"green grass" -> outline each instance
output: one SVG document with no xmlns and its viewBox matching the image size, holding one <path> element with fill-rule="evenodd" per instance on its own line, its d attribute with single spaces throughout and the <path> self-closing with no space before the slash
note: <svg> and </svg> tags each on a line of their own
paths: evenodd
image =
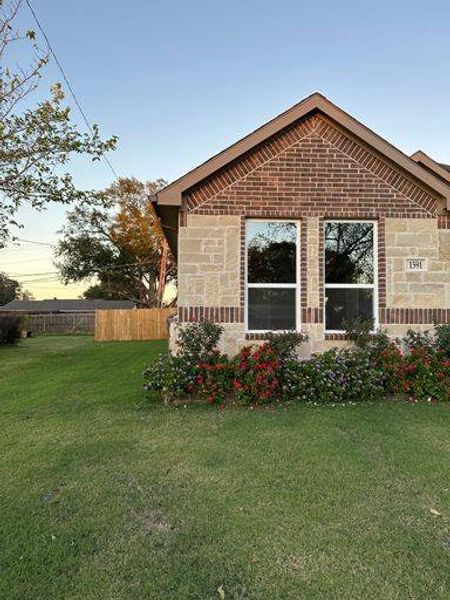
<svg viewBox="0 0 450 600">
<path fill-rule="evenodd" d="M 417 405 L 395 404 L 336 407 L 290 406 L 273 411 L 230 408 L 219 414 L 214 407 L 167 408 L 143 403 L 140 374 L 145 364 L 164 348 L 164 342 L 96 344 L 91 338 L 54 336 L 25 341 L 19 347 L 0 350 L 0 599 L 219 599 L 218 588 L 222 585 L 226 599 L 448 599 L 450 592 L 450 491 L 450 405 Z"/>
</svg>

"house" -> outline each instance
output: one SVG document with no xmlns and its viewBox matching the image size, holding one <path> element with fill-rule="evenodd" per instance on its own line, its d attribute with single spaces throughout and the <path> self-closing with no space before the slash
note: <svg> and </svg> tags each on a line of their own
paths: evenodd
<svg viewBox="0 0 450 600">
<path fill-rule="evenodd" d="M 178 261 L 178 319 L 181 324 L 208 318 L 224 326 L 223 350 L 233 353 L 251 340 L 261 340 L 271 330 L 304 330 L 310 334 L 309 351 L 320 351 L 346 342 L 346 324 L 357 318 L 374 321 L 374 328 L 385 328 L 391 335 L 400 335 L 410 328 L 425 329 L 436 323 L 450 323 L 450 166 L 439 164 L 422 152 L 407 156 L 317 92 L 158 192 L 154 202 L 169 244 Z"/>
<path fill-rule="evenodd" d="M 14 300 L 0 307 L 0 310 L 10 312 L 18 312 L 30 314 L 45 314 L 68 313 L 93 313 L 97 310 L 132 309 L 136 307 L 135 303 L 131 301 L 102 300 L 60 299 L 35 300 Z"/>
<path fill-rule="evenodd" d="M 107 310 L 132 309 L 136 308 L 136 304 L 131 301 L 101 300 L 64 299 L 59 300 L 55 298 L 46 300 L 14 300 L 0 307 L 0 312 L 18 313 L 26 317 L 23 324 L 27 335 L 33 335 L 39 333 L 54 333 L 95 332 L 96 310 Z"/>
</svg>

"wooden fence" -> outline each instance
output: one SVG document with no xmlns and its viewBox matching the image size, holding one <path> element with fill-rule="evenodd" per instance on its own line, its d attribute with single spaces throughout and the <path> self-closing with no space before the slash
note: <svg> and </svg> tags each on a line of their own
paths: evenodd
<svg viewBox="0 0 450 600">
<path fill-rule="evenodd" d="M 100 310 L 96 311 L 95 327 L 95 341 L 126 341 L 162 339 L 168 339 L 169 335 L 168 319 L 176 313 L 176 309 L 172 308 L 152 309 L 110 310 Z"/>
<path fill-rule="evenodd" d="M 25 329 L 35 334 L 56 333 L 72 333 L 85 332 L 94 333 L 95 317 L 94 311 L 90 313 L 80 313 L 30 314 L 26 316 L 25 323 Z"/>
</svg>

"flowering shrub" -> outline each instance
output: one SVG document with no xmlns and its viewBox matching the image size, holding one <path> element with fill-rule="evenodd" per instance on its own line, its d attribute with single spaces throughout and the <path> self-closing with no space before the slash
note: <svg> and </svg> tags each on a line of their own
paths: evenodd
<svg viewBox="0 0 450 600">
<path fill-rule="evenodd" d="M 435 325 L 434 332 L 426 331 L 421 332 L 417 331 L 409 330 L 404 339 L 404 343 L 409 350 L 424 348 L 429 353 L 433 353 L 435 352 L 444 356 L 444 358 L 450 359 L 450 324 Z"/>
<path fill-rule="evenodd" d="M 381 398 L 384 392 L 380 370 L 375 368 L 368 353 L 358 349 L 332 349 L 321 354 L 314 355 L 311 359 L 300 362 L 292 361 L 286 366 L 283 387 L 283 398 L 288 399 L 297 399 L 306 401 L 338 403 L 353 401 L 365 401 Z"/>
<path fill-rule="evenodd" d="M 306 332 L 288 331 L 286 332 L 271 332 L 267 334 L 266 338 L 273 350 L 278 360 L 283 361 L 289 359 L 293 359 L 296 357 L 296 353 L 300 345 L 308 341 L 309 337 Z"/>
<path fill-rule="evenodd" d="M 254 351 L 251 346 L 244 347 L 236 358 L 235 363 L 235 370 L 233 384 L 237 398 L 246 404 L 270 403 L 279 400 L 281 391 L 279 378 L 280 362 L 277 358 L 274 350 L 269 343 L 264 344 Z"/>
<path fill-rule="evenodd" d="M 380 363 L 384 379 L 384 385 L 387 393 L 404 396 L 414 400 L 428 400 L 441 401 L 450 399 L 450 360 L 445 358 L 444 354 L 426 345 L 413 346 L 409 352 L 403 354 L 399 348 L 394 346 L 380 356 Z"/>
<path fill-rule="evenodd" d="M 428 330 L 424 331 L 416 331 L 409 329 L 406 334 L 402 341 L 407 350 L 410 351 L 421 349 L 425 350 L 428 353 L 434 352 L 436 348 L 435 347 L 435 339 L 433 335 Z"/>
<path fill-rule="evenodd" d="M 446 359 L 450 359 L 450 324 L 442 324 L 435 327 L 435 344 L 438 351 L 441 352 Z"/>
<path fill-rule="evenodd" d="M 440 352 L 433 352 L 422 347 L 417 348 L 413 348 L 409 354 L 405 355 L 404 359 L 399 371 L 399 381 L 402 387 L 400 391 L 409 397 L 416 400 L 428 400 L 441 401 L 450 399 L 450 360 L 444 358 Z"/>
<path fill-rule="evenodd" d="M 145 390 L 163 397 L 166 401 L 192 396 L 206 400 L 211 403 L 223 400 L 227 393 L 232 392 L 232 372 L 233 366 L 226 355 L 217 350 L 213 352 L 201 362 L 195 362 L 189 357 L 185 355 L 175 355 L 170 353 L 160 356 L 156 362 L 145 370 L 144 377 L 146 381 Z"/>
<path fill-rule="evenodd" d="M 415 400 L 450 401 L 450 363 L 449 352 L 450 326 L 442 326 L 432 335 L 427 332 L 409 332 L 404 340 L 391 340 L 386 333 L 354 332 L 355 348 L 333 349 L 314 355 L 309 360 L 299 361 L 296 357 L 296 349 L 308 337 L 300 333 L 270 334 L 267 342 L 259 347 L 246 346 L 231 360 L 216 348 L 222 328 L 209 322 L 189 324 L 180 333 L 178 354 L 164 354 L 144 372 L 146 390 L 170 400 L 190 397 L 211 403 L 222 402 L 232 395 L 243 404 L 264 404 L 286 400 L 337 403 L 376 400 L 391 395 Z"/>
<path fill-rule="evenodd" d="M 163 397 L 166 401 L 189 396 L 194 396 L 206 400 L 211 403 L 221 400 L 232 388 L 232 366 L 227 355 L 221 353 L 216 347 L 223 329 L 218 325 L 207 321 L 199 323 L 192 323 L 180 330 L 178 341 L 178 354 L 169 353 L 162 355 L 150 366 L 144 371 L 145 387 L 146 391 Z"/>
<path fill-rule="evenodd" d="M 223 331 L 223 326 L 208 321 L 190 323 L 184 327 L 179 327 L 177 343 L 178 349 L 178 354 L 188 357 L 194 362 L 198 362 L 204 358 L 208 358 L 216 349 Z"/>
</svg>

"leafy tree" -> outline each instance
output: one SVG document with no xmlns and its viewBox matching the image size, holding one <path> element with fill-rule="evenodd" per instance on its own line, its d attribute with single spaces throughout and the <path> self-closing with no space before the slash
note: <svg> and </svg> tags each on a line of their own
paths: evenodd
<svg viewBox="0 0 450 600">
<path fill-rule="evenodd" d="M 81 134 L 72 122 L 70 108 L 64 105 L 64 95 L 61 84 L 57 83 L 52 86 L 49 98 L 30 107 L 30 95 L 38 86 L 44 68 L 50 57 L 40 50 L 35 40 L 35 31 L 22 32 L 16 29 L 14 23 L 22 4 L 22 0 L 0 0 L 0 61 L 2 65 L 0 76 L 0 248 L 4 246 L 13 225 L 20 225 L 16 220 L 18 210 L 25 203 L 37 209 L 44 209 L 48 203 L 68 203 L 85 201 L 99 195 L 95 192 L 78 190 L 69 174 L 61 171 L 74 154 L 85 154 L 98 161 L 106 152 L 114 149 L 117 141 L 115 136 L 105 141 L 100 140 L 98 125 L 93 125 L 91 133 Z M 28 67 L 17 66 L 14 54 L 19 43 L 29 43 L 32 56 Z M 21 109 L 23 99 L 27 99 L 27 108 Z"/>
<path fill-rule="evenodd" d="M 0 305 L 6 304 L 17 298 L 17 296 L 20 291 L 20 286 L 19 282 L 15 280 L 10 278 L 4 273 L 0 272 Z"/>
<path fill-rule="evenodd" d="M 99 299 L 104 300 L 121 300 L 122 296 L 117 292 L 111 289 L 104 283 L 99 283 L 91 286 L 84 291 L 82 295 L 83 299 L 95 300 Z"/>
<path fill-rule="evenodd" d="M 0 305 L 6 304 L 16 299 L 28 300 L 33 299 L 31 293 L 27 291 L 22 289 L 21 285 L 18 281 L 11 278 L 4 272 L 0 272 Z"/>
<path fill-rule="evenodd" d="M 149 196 L 166 183 L 162 180 L 143 183 L 134 178 L 121 178 L 105 191 L 102 205 L 89 206 L 85 204 L 75 207 L 68 215 L 68 222 L 62 232 L 63 237 L 57 246 L 55 263 L 65 283 L 85 281 L 96 275 L 100 283 L 86 292 L 91 298 L 94 294 L 110 299 L 127 299 L 135 301 L 141 306 L 152 307 L 162 305 L 165 287 L 167 283 L 175 279 L 175 265 L 172 257 L 168 256 L 167 271 L 160 282 L 161 264 L 167 251 L 167 246 L 160 225 Z"/>
</svg>

